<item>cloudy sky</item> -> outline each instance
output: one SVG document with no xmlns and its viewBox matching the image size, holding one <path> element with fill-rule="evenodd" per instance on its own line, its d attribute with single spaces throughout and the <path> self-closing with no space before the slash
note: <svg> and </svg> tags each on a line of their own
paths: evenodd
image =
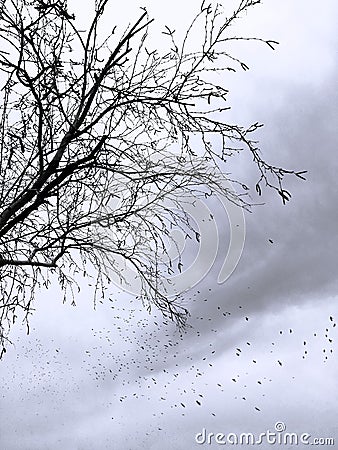
<svg viewBox="0 0 338 450">
<path fill-rule="evenodd" d="M 336 0 L 265 0 L 263 5 L 242 21 L 242 30 L 281 42 L 276 52 L 249 43 L 241 51 L 251 69 L 222 81 L 230 86 L 231 120 L 243 123 L 259 121 L 266 125 L 257 134 L 266 160 L 283 166 L 308 171 L 306 182 L 290 179 L 287 185 L 294 197 L 285 207 L 273 193 L 263 193 L 264 206 L 257 206 L 251 214 L 246 214 L 246 238 L 242 256 L 236 269 L 224 284 L 217 281 L 227 249 L 227 216 L 221 206 L 214 212 L 220 235 L 219 250 L 214 266 L 201 282 L 185 295 L 185 303 L 191 312 L 190 327 L 182 337 L 172 324 L 163 322 L 154 312 L 150 317 L 133 297 L 116 288 L 108 301 L 94 311 L 85 284 L 75 308 L 62 303 L 57 287 L 39 294 L 29 336 L 18 326 L 11 332 L 14 343 L 0 364 L 0 448 L 6 450 L 110 450 L 219 448 L 213 436 L 203 444 L 204 433 L 263 433 L 284 425 L 287 432 L 308 433 L 310 444 L 316 438 L 338 438 L 338 383 L 337 346 L 338 338 L 337 253 L 338 135 L 338 63 L 336 30 L 338 11 Z M 114 21 L 125 20 L 134 7 L 147 5 L 150 15 L 177 28 L 184 27 L 197 2 L 173 0 L 165 3 L 149 1 L 129 1 L 128 11 L 114 5 Z M 244 164 L 233 169 L 253 184 L 256 175 L 250 166 Z M 271 448 L 266 441 L 260 448 Z"/>
</svg>

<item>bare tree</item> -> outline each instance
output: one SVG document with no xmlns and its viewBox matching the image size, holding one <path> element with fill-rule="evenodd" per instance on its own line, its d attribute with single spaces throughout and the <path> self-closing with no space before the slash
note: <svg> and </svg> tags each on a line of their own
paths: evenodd
<svg viewBox="0 0 338 450">
<path fill-rule="evenodd" d="M 37 287 L 49 287 L 51 276 L 56 275 L 66 297 L 76 284 L 77 276 L 95 272 L 95 296 L 104 296 L 112 271 L 117 271 L 116 257 L 122 257 L 134 266 L 142 282 L 141 300 L 149 306 L 153 305 L 183 327 L 188 312 L 180 303 L 179 298 L 167 298 L 165 281 L 171 271 L 178 270 L 166 256 L 171 227 L 175 226 L 199 238 L 185 211 L 183 203 L 219 192 L 240 207 L 248 207 L 249 203 L 244 195 L 250 188 L 236 180 L 239 192 L 232 192 L 223 182 L 229 178 L 224 169 L 227 159 L 242 150 L 250 153 L 259 173 L 256 189 L 260 195 L 262 184 L 275 189 L 285 203 L 291 196 L 282 186 L 284 176 L 291 173 L 301 178 L 303 173 L 281 169 L 264 161 L 251 134 L 261 125 L 256 123 L 247 128 L 225 122 L 227 89 L 212 82 L 212 74 L 218 71 L 248 70 L 247 65 L 228 52 L 231 41 L 254 39 L 274 48 L 276 42 L 256 38 L 243 38 L 231 34 L 231 25 L 250 8 L 259 4 L 261 0 L 241 0 L 231 15 L 225 16 L 220 6 L 202 5 L 183 38 L 178 43 L 174 31 L 166 26 L 162 35 L 167 44 L 167 51 L 153 50 L 154 41 L 148 42 L 152 21 L 144 9 L 136 21 L 121 33 L 115 25 L 105 37 L 100 26 L 108 0 L 98 0 L 88 32 L 81 31 L 65 0 L 2 0 L 0 15 L 0 58 L 2 93 L 0 146 L 0 338 L 3 350 L 10 326 L 18 316 L 28 323 Z M 199 37 L 199 48 L 192 48 L 192 42 Z M 196 36 L 201 24 L 204 32 Z"/>
</svg>

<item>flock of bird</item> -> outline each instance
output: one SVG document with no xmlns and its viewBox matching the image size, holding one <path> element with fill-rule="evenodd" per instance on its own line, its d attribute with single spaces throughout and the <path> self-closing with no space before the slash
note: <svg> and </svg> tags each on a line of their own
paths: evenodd
<svg viewBox="0 0 338 450">
<path fill-rule="evenodd" d="M 245 306 L 226 307 L 207 297 L 197 290 L 191 300 L 192 308 L 191 327 L 180 333 L 173 324 L 156 315 L 149 315 L 133 300 L 123 301 L 111 298 L 104 311 L 106 318 L 109 310 L 111 326 L 90 329 L 90 336 L 83 339 L 77 334 L 60 341 L 53 336 L 41 338 L 37 337 L 33 328 L 30 337 L 18 336 L 14 346 L 0 363 L 0 380 L 2 401 L 12 394 L 14 385 L 18 402 L 34 401 L 49 404 L 52 410 L 59 411 L 72 395 L 81 403 L 84 389 L 88 389 L 87 400 L 102 395 L 102 403 L 109 412 L 111 420 L 121 424 L 130 413 L 130 409 L 137 408 L 137 401 L 149 402 L 154 422 L 144 434 L 149 435 L 153 429 L 163 430 L 156 420 L 175 410 L 181 416 L 189 416 L 193 408 L 198 408 L 204 416 L 216 417 L 215 396 L 221 401 L 221 395 L 226 400 L 230 394 L 236 401 L 245 402 L 254 413 L 260 413 L 264 407 L 265 386 L 273 383 L 273 377 L 266 372 L 266 360 L 273 370 L 281 370 L 289 363 L 279 355 L 279 347 L 287 338 L 296 349 L 299 359 L 305 359 L 310 356 L 313 339 L 321 339 L 324 346 L 320 357 L 323 363 L 333 356 L 337 329 L 334 317 L 329 315 L 325 328 L 314 330 L 311 335 L 302 335 L 301 330 L 290 328 L 276 330 L 275 339 L 265 343 L 265 366 L 259 371 L 261 347 L 256 347 L 255 342 L 245 339 L 247 326 L 259 319 L 247 311 Z M 194 315 L 194 304 L 208 303 L 208 316 L 200 312 Z M 159 405 L 153 410 L 154 401 Z M 242 367 L 237 363 L 243 359 Z M 38 408 L 36 415 L 42 414 Z M 20 374 L 20 367 L 24 368 Z"/>
</svg>

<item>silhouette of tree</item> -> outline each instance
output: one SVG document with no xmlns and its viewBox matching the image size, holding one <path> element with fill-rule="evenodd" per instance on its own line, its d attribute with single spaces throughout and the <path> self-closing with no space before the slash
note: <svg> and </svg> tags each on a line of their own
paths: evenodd
<svg viewBox="0 0 338 450">
<path fill-rule="evenodd" d="M 243 195 L 250 188 L 238 181 L 239 193 L 231 191 L 223 183 L 228 178 L 223 165 L 242 148 L 250 153 L 259 173 L 256 189 L 260 195 L 262 184 L 277 190 L 284 203 L 291 195 L 282 186 L 284 175 L 292 173 L 301 178 L 303 174 L 273 166 L 264 161 L 251 135 L 261 125 L 256 123 L 247 128 L 225 122 L 227 88 L 213 83 L 211 73 L 221 71 L 235 71 L 237 67 L 247 70 L 247 65 L 229 53 L 229 43 L 246 39 L 231 35 L 231 25 L 250 8 L 259 4 L 260 0 L 241 0 L 232 14 L 226 17 L 219 6 L 212 7 L 204 2 L 180 43 L 175 37 L 175 32 L 168 27 L 163 30 L 163 38 L 168 45 L 165 51 L 153 50 L 154 40 L 149 41 L 152 21 L 144 8 L 136 21 L 121 33 L 115 25 L 105 37 L 100 25 L 108 0 L 98 0 L 89 29 L 85 32 L 79 29 L 74 13 L 68 12 L 65 0 L 2 0 L 0 15 L 0 61 L 2 92 L 0 147 L 0 321 L 0 339 L 4 350 L 10 326 L 18 316 L 28 322 L 37 288 L 50 286 L 51 276 L 56 275 L 66 298 L 77 285 L 77 277 L 95 273 L 95 298 L 105 294 L 112 271 L 119 271 L 115 258 L 123 258 L 135 268 L 142 282 L 141 300 L 150 307 L 155 306 L 182 327 L 187 315 L 178 298 L 167 298 L 165 287 L 166 273 L 176 270 L 167 254 L 171 226 L 176 226 L 198 238 L 182 202 L 219 192 L 240 207 L 250 206 Z M 254 38 L 274 49 L 277 42 Z M 204 30 L 201 37 L 196 31 L 202 23 Z M 199 48 L 190 49 L 200 38 Z"/>
</svg>

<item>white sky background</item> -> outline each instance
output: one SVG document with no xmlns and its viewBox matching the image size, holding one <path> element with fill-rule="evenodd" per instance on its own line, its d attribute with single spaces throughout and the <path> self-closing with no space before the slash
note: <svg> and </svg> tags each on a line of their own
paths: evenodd
<svg viewBox="0 0 338 450">
<path fill-rule="evenodd" d="M 265 204 L 246 217 L 247 235 L 243 254 L 237 269 L 226 283 L 218 285 L 216 280 L 222 261 L 222 253 L 209 275 L 184 299 L 192 314 L 191 327 L 181 338 L 172 324 L 163 325 L 161 318 L 149 315 L 133 300 L 116 289 L 111 299 L 93 311 L 88 289 L 83 289 L 76 308 L 62 304 L 57 288 L 40 294 L 32 320 L 30 337 L 17 327 L 11 334 L 16 346 L 9 349 L 0 366 L 0 449 L 11 450 L 192 449 L 202 447 L 194 442 L 195 434 L 206 428 L 207 432 L 260 433 L 274 429 L 275 422 L 283 420 L 289 432 L 309 433 L 314 437 L 334 437 L 338 443 L 338 380 L 337 351 L 338 332 L 337 281 L 337 154 L 338 143 L 337 46 L 336 30 L 338 15 L 338 6 L 335 0 L 267 0 L 241 23 L 243 33 L 274 39 L 281 43 L 274 52 L 256 43 L 244 43 L 241 51 L 251 71 L 224 75 L 223 83 L 230 86 L 231 120 L 238 123 L 263 122 L 266 126 L 257 134 L 266 159 L 286 167 L 309 171 L 306 182 L 290 180 L 287 185 L 293 194 L 292 202 L 285 207 L 274 194 L 264 193 Z M 124 23 L 130 14 L 137 16 L 136 6 L 147 6 L 151 16 L 177 29 L 185 27 L 199 2 L 127 1 L 125 11 L 115 1 L 110 23 Z M 256 174 L 244 164 L 235 172 L 253 183 Z M 215 211 L 220 228 L 225 217 Z M 260 448 L 274 447 L 264 443 Z M 218 446 L 204 444 L 208 449 Z"/>
</svg>

